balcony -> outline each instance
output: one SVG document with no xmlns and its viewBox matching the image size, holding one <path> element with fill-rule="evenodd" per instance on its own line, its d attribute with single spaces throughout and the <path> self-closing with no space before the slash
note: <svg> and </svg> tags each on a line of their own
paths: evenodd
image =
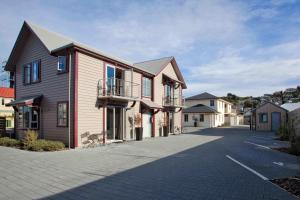
<svg viewBox="0 0 300 200">
<path fill-rule="evenodd" d="M 184 107 L 184 100 L 183 96 L 177 95 L 179 96 L 172 96 L 174 97 L 169 96 L 163 97 L 163 106 L 166 107 Z"/>
<path fill-rule="evenodd" d="M 101 99 L 106 99 L 125 100 L 137 100 L 140 96 L 140 85 L 129 81 L 126 81 L 122 79 L 113 78 L 109 78 L 106 80 L 100 79 L 98 82 L 98 98 Z"/>
</svg>

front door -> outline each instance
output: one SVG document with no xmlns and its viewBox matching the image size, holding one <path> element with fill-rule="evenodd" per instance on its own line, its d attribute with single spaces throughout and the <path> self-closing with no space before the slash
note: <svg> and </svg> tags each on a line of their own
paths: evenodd
<svg viewBox="0 0 300 200">
<path fill-rule="evenodd" d="M 107 139 L 113 141 L 118 140 L 122 140 L 123 138 L 123 108 L 117 107 L 107 107 Z"/>
<path fill-rule="evenodd" d="M 169 128 L 167 129 L 169 129 L 169 133 L 174 133 L 174 113 L 173 112 L 169 112 L 169 113 L 168 117 L 169 115 L 168 119 L 169 117 L 169 123 L 168 124 Z"/>
<path fill-rule="evenodd" d="M 144 138 L 148 138 L 151 137 L 152 129 L 151 114 L 152 113 L 143 113 L 143 136 Z"/>
<path fill-rule="evenodd" d="M 271 130 L 275 132 L 277 132 L 281 125 L 281 113 L 277 112 L 272 112 L 271 115 Z"/>
</svg>

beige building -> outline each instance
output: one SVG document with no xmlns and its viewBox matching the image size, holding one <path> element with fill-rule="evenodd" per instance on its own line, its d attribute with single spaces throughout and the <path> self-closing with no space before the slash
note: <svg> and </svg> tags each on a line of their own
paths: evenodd
<svg viewBox="0 0 300 200">
<path fill-rule="evenodd" d="M 281 107 L 280 106 L 270 102 L 266 102 L 251 111 L 252 115 L 251 114 L 250 126 L 252 130 L 263 131 L 270 131 L 277 132 L 280 127 L 286 127 L 287 123 L 287 110 Z"/>
<path fill-rule="evenodd" d="M 298 103 L 286 103 L 280 106 L 283 108 L 287 110 L 288 110 L 288 125 L 291 131 L 294 131 L 297 136 L 300 136 L 300 102 Z"/>
<path fill-rule="evenodd" d="M 235 120 L 231 118 L 236 117 L 236 114 L 232 112 L 232 104 L 222 99 L 211 94 L 205 92 L 185 99 L 185 104 L 186 108 L 183 110 L 184 126 L 191 126 L 208 127 L 206 128 L 212 127 L 216 127 L 224 125 L 234 125 Z"/>
<path fill-rule="evenodd" d="M 1 126 L 0 128 L 2 128 L 5 122 L 5 126 L 6 130 L 11 131 L 14 127 L 14 111 L 12 107 L 7 107 L 5 104 L 9 103 L 14 100 L 14 90 L 15 89 L 11 88 L 0 87 L 0 126 Z"/>
<path fill-rule="evenodd" d="M 181 115 L 183 104 L 181 91 L 187 87 L 174 57 L 169 57 L 137 63 L 132 63 L 104 53 L 30 23 L 24 22 L 22 28 L 6 65 L 6 70 L 15 72 L 16 86 L 16 100 L 9 104 L 17 110 L 16 122 L 16 132 L 19 137 L 23 136 L 25 130 L 30 129 L 37 130 L 41 138 L 53 140 L 59 140 L 72 147 L 80 147 L 92 142 L 103 143 L 135 139 L 135 128 L 140 125 L 136 123 L 139 115 L 141 118 L 144 137 L 156 137 L 162 135 L 164 130 L 170 133 L 181 133 Z"/>
</svg>

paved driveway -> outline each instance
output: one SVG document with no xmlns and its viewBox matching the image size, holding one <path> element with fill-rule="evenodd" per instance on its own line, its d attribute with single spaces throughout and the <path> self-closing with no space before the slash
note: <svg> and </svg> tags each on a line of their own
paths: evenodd
<svg viewBox="0 0 300 200">
<path fill-rule="evenodd" d="M 149 139 L 141 142 L 131 142 L 120 144 L 114 144 L 92 149 L 75 150 L 47 153 L 28 152 L 4 147 L 0 147 L 0 199 L 165 199 L 236 199 L 240 200 L 247 199 L 296 199 L 295 197 L 229 159 L 226 155 L 240 162 L 269 179 L 279 177 L 300 174 L 299 163 L 299 158 L 268 149 L 257 145 L 261 144 L 265 146 L 273 145 L 272 134 L 262 133 L 253 133 L 241 128 L 226 128 L 222 129 L 207 129 L 166 138 Z"/>
</svg>

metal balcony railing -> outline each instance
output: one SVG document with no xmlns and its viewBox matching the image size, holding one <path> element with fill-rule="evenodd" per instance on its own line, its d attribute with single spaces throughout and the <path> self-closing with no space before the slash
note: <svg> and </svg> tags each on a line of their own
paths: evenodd
<svg viewBox="0 0 300 200">
<path fill-rule="evenodd" d="M 183 96 L 177 95 L 179 96 L 169 96 L 163 97 L 163 106 L 172 107 L 183 107 L 184 105 L 184 100 Z"/>
<path fill-rule="evenodd" d="M 98 97 L 105 97 L 109 96 L 114 97 L 112 96 L 119 97 L 132 98 L 136 99 L 139 98 L 140 94 L 139 92 L 140 86 L 141 85 L 128 81 L 126 81 L 122 79 L 113 78 L 109 78 L 104 81 L 105 80 L 101 79 L 98 82 Z"/>
</svg>

